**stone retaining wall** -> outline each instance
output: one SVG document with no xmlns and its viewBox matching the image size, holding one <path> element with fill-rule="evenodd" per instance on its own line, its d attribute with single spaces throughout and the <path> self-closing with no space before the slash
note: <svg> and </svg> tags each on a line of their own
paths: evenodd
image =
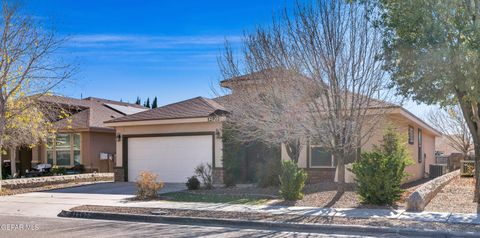
<svg viewBox="0 0 480 238">
<path fill-rule="evenodd" d="M 41 186 L 57 184 L 73 182 L 84 182 L 107 181 L 113 181 L 114 175 L 113 173 L 89 173 L 87 174 L 64 175 L 60 176 L 48 176 L 28 178 L 13 179 L 1 180 L 2 187 L 13 189 L 20 188 L 25 188 Z"/>
<path fill-rule="evenodd" d="M 422 185 L 418 188 L 408 197 L 407 202 L 407 211 L 423 211 L 428 203 L 432 200 L 438 192 L 454 178 L 460 175 L 460 170 L 455 171 L 451 172 L 436 178 Z"/>
</svg>

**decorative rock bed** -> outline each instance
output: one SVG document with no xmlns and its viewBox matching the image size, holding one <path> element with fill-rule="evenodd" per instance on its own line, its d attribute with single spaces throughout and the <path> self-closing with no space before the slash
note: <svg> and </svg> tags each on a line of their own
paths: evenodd
<svg viewBox="0 0 480 238">
<path fill-rule="evenodd" d="M 438 192 L 454 178 L 460 175 L 460 170 L 455 171 L 451 172 L 436 178 L 424 184 L 418 188 L 408 197 L 407 202 L 407 211 L 423 211 L 428 203 L 433 199 Z"/>
<path fill-rule="evenodd" d="M 75 182 L 84 182 L 107 181 L 113 181 L 114 173 L 89 173 L 87 174 L 64 175 L 58 176 L 50 176 L 27 178 L 14 179 L 2 180 L 0 181 L 3 187 L 11 189 L 28 188 L 33 187 L 50 185 L 66 183 Z"/>
</svg>

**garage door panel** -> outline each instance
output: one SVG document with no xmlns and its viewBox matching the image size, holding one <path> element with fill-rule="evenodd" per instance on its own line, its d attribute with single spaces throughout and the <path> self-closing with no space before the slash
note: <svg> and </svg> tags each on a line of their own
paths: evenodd
<svg viewBox="0 0 480 238">
<path fill-rule="evenodd" d="M 200 135 L 198 136 L 185 136 L 161 137 L 128 138 L 128 173 L 129 181 L 135 181 L 141 171 L 148 171 L 156 173 L 162 181 L 169 182 L 185 182 L 186 178 L 193 175 L 195 167 L 202 163 L 212 163 L 213 152 L 212 149 L 212 135 Z"/>
</svg>

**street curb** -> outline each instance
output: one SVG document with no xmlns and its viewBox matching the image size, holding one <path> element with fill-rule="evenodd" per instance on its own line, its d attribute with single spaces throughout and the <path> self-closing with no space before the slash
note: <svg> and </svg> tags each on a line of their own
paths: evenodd
<svg viewBox="0 0 480 238">
<path fill-rule="evenodd" d="M 308 232 L 317 232 L 346 233 L 357 233 L 394 234 L 404 236 L 442 237 L 478 237 L 478 234 L 471 232 L 456 232 L 446 231 L 424 230 L 420 230 L 405 228 L 377 227 L 372 226 L 354 225 L 324 224 L 314 224 L 302 223 L 282 222 L 260 221 L 229 219 L 205 218 L 157 215 L 146 215 L 118 213 L 97 212 L 83 211 L 70 211 L 62 210 L 57 217 L 109 220 L 135 222 L 164 223 L 199 225 L 239 226 L 247 228 L 274 228 L 287 231 Z"/>
</svg>

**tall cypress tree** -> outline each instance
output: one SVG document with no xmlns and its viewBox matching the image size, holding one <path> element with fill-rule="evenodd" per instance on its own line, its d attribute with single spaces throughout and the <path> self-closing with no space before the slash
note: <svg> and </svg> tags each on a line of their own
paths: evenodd
<svg viewBox="0 0 480 238">
<path fill-rule="evenodd" d="M 157 108 L 158 107 L 157 102 L 157 97 L 154 97 L 151 108 L 154 109 L 152 108 Z"/>
<path fill-rule="evenodd" d="M 145 107 L 150 108 L 150 102 L 148 97 L 144 105 Z"/>
<path fill-rule="evenodd" d="M 140 105 L 141 105 L 141 101 L 140 97 L 137 96 L 137 98 L 135 104 Z"/>
</svg>

